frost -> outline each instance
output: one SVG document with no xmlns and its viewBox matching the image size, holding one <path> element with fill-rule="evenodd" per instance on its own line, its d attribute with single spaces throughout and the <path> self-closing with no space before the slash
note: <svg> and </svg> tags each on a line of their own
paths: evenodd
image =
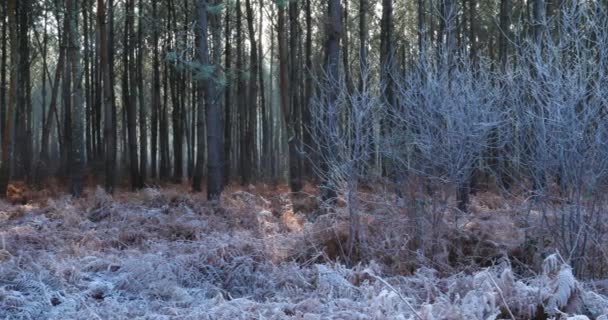
<svg viewBox="0 0 608 320">
<path fill-rule="evenodd" d="M 285 319 L 380 319 L 415 320 L 445 319 L 464 320 L 483 319 L 534 318 L 539 311 L 559 319 L 605 319 L 608 312 L 608 298 L 593 290 L 593 286 L 577 281 L 570 267 L 556 255 L 547 257 L 538 276 L 524 278 L 515 273 L 506 259 L 491 267 L 449 272 L 424 266 L 404 273 L 380 250 L 391 250 L 407 228 L 391 217 L 382 220 L 380 216 L 365 220 L 386 241 L 370 249 L 378 259 L 348 267 L 340 261 L 339 247 L 348 233 L 344 217 L 340 212 L 319 217 L 312 223 L 292 211 L 283 195 L 263 197 L 244 192 L 228 194 L 221 215 L 200 198 L 179 191 L 147 189 L 138 193 L 110 196 L 99 189 L 84 201 L 62 198 L 48 201 L 47 207 L 36 215 L 28 212 L 18 222 L 1 225 L 2 249 L 11 254 L 0 262 L 0 319 Z M 95 210 L 106 210 L 111 213 L 93 223 L 87 214 Z M 389 251 L 391 260 L 406 261 L 402 251 Z M 370 243 L 375 235 L 370 229 Z"/>
</svg>

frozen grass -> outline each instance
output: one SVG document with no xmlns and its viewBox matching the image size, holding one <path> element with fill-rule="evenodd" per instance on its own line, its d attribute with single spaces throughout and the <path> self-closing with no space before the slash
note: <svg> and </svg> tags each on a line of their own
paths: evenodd
<svg viewBox="0 0 608 320">
<path fill-rule="evenodd" d="M 438 256 L 429 258 L 408 248 L 412 241 L 425 242 L 411 235 L 411 217 L 401 212 L 381 212 L 371 207 L 364 218 L 367 238 L 366 263 L 347 267 L 335 261 L 341 261 L 340 244 L 348 235 L 345 215 L 340 212 L 322 216 L 311 222 L 302 214 L 293 213 L 288 195 L 281 192 L 227 190 L 221 209 L 212 207 L 200 197 L 179 189 L 147 189 L 137 193 L 121 193 L 113 197 L 94 189 L 86 199 L 75 200 L 64 196 L 19 206 L 0 203 L 0 318 L 15 319 L 426 319 L 527 319 L 549 317 L 578 319 L 597 318 L 608 313 L 608 299 L 574 278 L 571 268 L 557 255 L 549 256 L 535 275 L 524 278 L 515 274 L 509 260 L 500 257 L 486 267 L 466 257 L 447 258 L 451 255 L 495 255 L 514 246 L 508 241 L 517 241 L 517 229 L 510 233 L 504 230 L 511 221 L 482 218 L 469 222 L 458 232 L 444 230 Z M 445 243 L 462 244 L 458 250 L 446 248 Z"/>
</svg>

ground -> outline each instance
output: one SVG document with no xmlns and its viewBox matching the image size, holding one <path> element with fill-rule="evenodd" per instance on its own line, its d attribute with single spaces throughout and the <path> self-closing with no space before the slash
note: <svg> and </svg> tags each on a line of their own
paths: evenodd
<svg viewBox="0 0 608 320">
<path fill-rule="evenodd" d="M 516 211 L 501 205 L 500 199 L 490 194 L 475 195 L 471 214 L 442 221 L 418 217 L 412 205 L 404 205 L 392 197 L 363 194 L 360 209 L 362 229 L 361 249 L 348 259 L 344 249 L 348 240 L 349 220 L 343 205 L 329 213 L 317 206 L 314 188 L 308 187 L 300 196 L 290 196 L 285 186 L 273 187 L 259 185 L 246 188 L 231 187 L 226 190 L 220 205 L 207 202 L 202 195 L 190 193 L 187 187 L 150 188 L 137 192 L 119 192 L 112 196 L 97 188 L 87 189 L 84 199 L 74 199 L 60 192 L 35 193 L 14 203 L 0 201 L 0 318 L 13 319 L 496 319 L 599 318 L 608 313 L 608 301 L 599 282 L 576 281 L 571 269 L 559 255 L 527 250 L 521 222 Z"/>
</svg>

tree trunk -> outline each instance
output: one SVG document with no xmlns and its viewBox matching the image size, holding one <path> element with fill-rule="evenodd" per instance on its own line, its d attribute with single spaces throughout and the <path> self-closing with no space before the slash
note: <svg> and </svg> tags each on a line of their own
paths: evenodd
<svg viewBox="0 0 608 320">
<path fill-rule="evenodd" d="M 246 93 L 247 94 L 244 76 L 245 76 L 244 68 L 243 49 L 242 15 L 241 0 L 236 0 L 236 62 L 237 88 L 237 101 L 239 137 L 239 172 L 241 185 L 246 185 L 249 181 L 251 164 L 247 161 L 248 151 L 247 143 L 248 139 L 247 135 L 248 119 L 249 112 Z"/>
<path fill-rule="evenodd" d="M 132 58 L 133 50 L 132 42 L 133 28 L 134 0 L 127 0 L 126 5 L 126 16 L 124 28 L 124 41 L 123 64 L 123 81 L 122 85 L 123 99 L 123 106 L 126 110 L 127 130 L 128 143 L 129 163 L 131 187 L 132 190 L 136 190 L 139 184 L 138 149 L 137 143 L 136 110 L 135 100 L 136 94 L 134 87 L 135 80 L 134 63 Z"/>
<path fill-rule="evenodd" d="M 297 145 L 295 139 L 295 130 L 293 120 L 293 111 L 290 102 L 290 88 L 288 74 L 288 61 L 285 25 L 286 25 L 285 12 L 285 4 L 281 3 L 277 3 L 278 7 L 278 17 L 277 36 L 279 59 L 279 71 L 280 93 L 281 111 L 283 115 L 284 123 L 288 133 L 289 161 L 289 184 L 292 192 L 299 192 L 302 187 L 297 150 Z"/>
<path fill-rule="evenodd" d="M 203 142 L 205 140 L 204 123 L 205 102 L 209 100 L 206 94 L 209 83 L 209 79 L 205 79 L 198 82 L 198 89 L 205 92 L 205 100 L 201 99 L 198 102 L 197 109 L 197 124 L 196 128 L 198 145 L 197 148 L 196 165 L 192 185 L 193 191 L 198 192 L 202 191 L 201 187 L 202 179 L 204 172 L 204 164 L 205 152 Z M 198 39 L 197 57 L 201 64 L 205 66 L 210 64 L 208 44 L 208 28 L 207 5 L 206 0 L 198 0 L 197 3 L 198 21 L 198 25 L 196 29 L 196 35 Z"/>
<path fill-rule="evenodd" d="M 251 53 L 250 54 L 250 72 L 248 92 L 248 99 L 249 103 L 248 110 L 248 118 L 246 132 L 246 140 L 247 152 L 246 157 L 250 167 L 257 167 L 256 154 L 256 140 L 255 138 L 256 134 L 255 129 L 256 125 L 258 102 L 258 75 L 259 71 L 258 58 L 258 49 L 254 29 L 254 15 L 250 0 L 245 0 L 246 5 L 247 19 Z M 245 177 L 247 181 L 244 183 L 248 184 L 251 183 L 252 175 L 251 170 L 249 170 L 249 174 Z"/>
<path fill-rule="evenodd" d="M 305 79 L 304 90 L 305 94 L 303 103 L 302 114 L 302 124 L 304 128 L 310 128 L 311 120 L 312 116 L 310 112 L 310 102 L 314 94 L 313 85 L 312 43 L 313 29 L 311 4 L 311 0 L 306 0 L 305 5 L 306 25 L 305 54 Z M 313 172 L 313 159 L 315 147 L 313 145 L 313 139 L 310 130 L 304 130 L 303 135 L 303 143 L 309 156 L 303 163 L 302 174 L 307 177 L 311 177 Z"/>
<path fill-rule="evenodd" d="M 151 153 L 151 177 L 156 178 L 157 176 L 158 131 L 160 104 L 160 73 L 159 50 L 159 35 L 158 28 L 154 28 L 152 41 L 153 59 L 152 67 L 153 71 L 153 79 L 151 96 L 152 100 L 151 109 L 151 147 L 150 145 Z M 152 15 L 155 22 L 158 18 L 157 5 L 157 1 L 152 1 Z"/>
<path fill-rule="evenodd" d="M 232 134 L 232 120 L 231 89 L 231 81 L 227 81 L 225 89 L 224 106 L 224 160 L 223 158 L 224 166 L 224 180 L 226 184 L 230 181 L 232 157 L 231 156 Z M 232 49 L 231 36 L 231 32 L 232 32 L 230 23 L 231 15 L 231 10 L 227 10 L 225 17 L 225 26 L 224 30 L 225 32 L 224 36 L 225 40 L 225 71 L 231 73 L 232 61 L 232 57 L 231 53 Z"/>
<path fill-rule="evenodd" d="M 84 166 L 86 161 L 85 156 L 84 125 L 85 117 L 82 87 L 82 70 L 80 62 L 80 38 L 78 24 L 79 1 L 75 0 L 66 0 L 66 5 L 69 15 L 69 29 L 65 31 L 70 34 L 69 39 L 69 54 L 71 65 L 71 72 L 73 89 L 72 102 L 72 127 L 70 133 L 73 135 L 71 139 L 72 143 L 71 165 L 71 192 L 73 196 L 78 197 L 82 194 L 83 186 Z"/>
<path fill-rule="evenodd" d="M 469 29 L 469 37 L 470 55 L 471 61 L 475 63 L 477 60 L 478 49 L 477 36 L 477 21 L 478 19 L 476 7 L 477 7 L 477 0 L 469 0 L 469 5 L 468 9 L 469 21 L 470 24 Z"/>
<path fill-rule="evenodd" d="M 327 84 L 331 87 L 327 89 L 329 94 L 327 104 L 332 105 L 337 103 L 340 77 L 339 72 L 339 67 L 340 49 L 339 44 L 342 33 L 341 13 L 339 0 L 330 0 L 328 4 L 328 21 L 327 28 L 326 57 L 325 71 L 327 76 Z M 321 193 L 322 199 L 333 203 L 337 195 L 335 185 L 326 177 L 328 176 L 329 164 L 322 161 L 322 169 L 325 173 L 326 179 L 322 182 Z M 335 151 L 335 146 L 331 145 L 320 146 L 322 153 L 328 154 Z M 335 115 L 330 115 L 328 121 L 337 125 L 337 120 Z M 332 89 L 335 85 L 336 89 Z"/>
<path fill-rule="evenodd" d="M 359 90 L 363 90 L 364 85 L 364 81 L 363 74 L 367 71 L 368 67 L 368 63 L 367 59 L 368 53 L 368 25 L 367 16 L 369 8 L 369 4 L 368 0 L 360 0 L 359 15 L 359 49 L 360 63 Z"/>
<path fill-rule="evenodd" d="M 499 34 L 499 59 L 500 65 L 503 71 L 506 69 L 507 63 L 508 52 L 510 37 L 510 19 L 511 1 L 507 0 L 501 0 L 500 5 Z"/>
<path fill-rule="evenodd" d="M 4 136 L 4 128 L 6 124 L 6 114 L 7 108 L 6 91 L 7 85 L 6 81 L 7 71 L 8 47 L 8 32 L 9 26 L 7 21 L 8 11 L 8 2 L 4 2 L 0 5 L 2 8 L 2 15 L 0 15 L 0 18 L 2 30 L 0 34 L 0 38 L 2 54 L 0 57 L 0 133 Z M 0 171 L 0 179 L 2 174 Z M 0 184 L 3 182 L 0 180 Z M 0 190 L 2 188 L 0 185 Z"/>
<path fill-rule="evenodd" d="M 147 109 L 144 94 L 145 90 L 144 83 L 144 54 L 143 31 L 143 22 L 144 8 L 143 1 L 139 0 L 139 12 L 138 35 L 137 73 L 139 108 L 139 118 L 140 136 L 139 140 L 140 146 L 139 176 L 138 187 L 143 188 L 144 187 L 147 174 L 147 154 L 148 150 L 147 145 Z"/>
<path fill-rule="evenodd" d="M 97 21 L 100 34 L 100 68 L 102 84 L 102 97 L 101 102 L 104 115 L 104 138 L 105 188 L 108 193 L 113 193 L 115 184 L 116 150 L 116 118 L 113 94 L 112 65 L 112 56 L 113 48 L 112 44 L 113 34 L 113 0 L 108 0 L 108 22 L 106 22 L 105 7 L 104 0 L 97 0 Z"/>
<path fill-rule="evenodd" d="M 206 82 L 205 89 L 207 136 L 208 159 L 207 162 L 207 198 L 210 200 L 219 200 L 223 189 L 223 185 L 222 180 L 223 176 L 222 171 L 223 166 L 221 162 L 223 148 L 221 142 L 222 138 L 221 115 L 220 105 L 221 91 L 216 81 L 219 74 L 219 68 L 214 68 L 214 71 Z M 212 31 L 214 38 L 214 59 L 217 60 L 209 63 L 217 65 L 216 61 L 220 60 L 219 51 L 219 19 L 213 19 L 211 25 Z M 208 38 L 205 33 L 201 40 L 201 46 L 208 43 Z M 205 16 L 206 10 L 200 9 L 200 16 Z M 206 0 L 202 0 L 201 8 L 205 8 Z M 202 50 L 207 52 L 207 60 L 208 58 L 208 45 L 206 50 Z"/>
<path fill-rule="evenodd" d="M 426 9 L 425 0 L 417 0 L 417 19 L 418 27 L 417 25 L 418 37 L 418 47 L 419 59 L 421 62 L 426 54 L 426 30 L 425 32 L 426 22 L 425 11 Z"/>
<path fill-rule="evenodd" d="M 300 79 L 301 72 L 299 66 L 299 47 L 300 41 L 298 3 L 296 0 L 289 3 L 289 23 L 290 27 L 289 38 L 289 54 L 290 52 L 289 60 L 290 64 L 289 75 L 290 76 L 288 90 L 290 98 L 288 117 L 289 118 L 287 127 L 290 168 L 290 174 L 294 173 L 290 181 L 292 192 L 300 191 L 303 183 L 302 178 L 302 165 L 303 163 L 300 151 L 302 146 L 301 113 L 301 106 L 299 97 Z"/>
<path fill-rule="evenodd" d="M 83 15 L 83 29 L 84 41 L 83 45 L 84 73 L 83 75 L 85 84 L 84 89 L 84 98 L 86 126 L 85 131 L 86 150 L 87 160 L 90 162 L 93 158 L 94 153 L 93 136 L 93 114 L 91 93 L 90 68 L 90 47 L 89 16 L 89 1 L 83 1 L 82 11 Z"/>
<path fill-rule="evenodd" d="M 4 129 L 2 136 L 2 161 L 0 169 L 0 192 L 3 197 L 6 193 L 6 190 L 10 176 L 11 147 L 13 123 L 12 118 L 16 96 L 18 67 L 10 68 L 10 74 L 8 98 L 6 106 L 6 113 Z M 12 65 L 16 65 L 18 60 L 17 23 L 16 0 L 8 0 L 6 7 L 6 14 L 8 17 L 8 26 L 10 37 L 11 49 L 10 47 L 11 56 L 10 60 Z"/>
<path fill-rule="evenodd" d="M 544 31 L 546 10 L 545 0 L 533 0 L 533 39 L 535 44 L 540 47 L 542 43 L 542 35 Z"/>
</svg>

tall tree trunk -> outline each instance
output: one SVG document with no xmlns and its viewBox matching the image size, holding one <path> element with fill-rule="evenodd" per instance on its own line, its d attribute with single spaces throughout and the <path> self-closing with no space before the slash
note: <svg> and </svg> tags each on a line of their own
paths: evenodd
<svg viewBox="0 0 608 320">
<path fill-rule="evenodd" d="M 8 49 L 8 37 L 7 32 L 9 28 L 8 22 L 7 18 L 9 14 L 8 11 L 8 2 L 4 2 L 0 5 L 2 10 L 2 14 L 0 15 L 0 19 L 2 31 L 0 34 L 0 47 L 2 51 L 2 55 L 0 57 L 0 134 L 4 135 L 4 128 L 6 124 L 6 115 L 7 105 L 6 94 L 7 85 L 6 81 L 7 71 Z M 2 174 L 0 171 L 0 180 Z"/>
<path fill-rule="evenodd" d="M 93 159 L 94 151 L 93 138 L 93 115 L 91 91 L 91 85 L 90 76 L 91 72 L 90 65 L 90 47 L 89 16 L 89 0 L 85 0 L 82 7 L 83 21 L 83 29 L 84 41 L 83 45 L 84 73 L 83 75 L 85 84 L 84 89 L 85 120 L 86 127 L 85 132 L 86 150 L 87 158 L 89 162 Z"/>
<path fill-rule="evenodd" d="M 393 81 L 391 74 L 395 69 L 394 66 L 394 39 L 393 8 L 393 0 L 382 0 L 382 5 L 381 31 L 380 35 L 381 39 L 380 54 L 381 78 L 384 98 L 389 107 L 395 106 L 395 101 Z"/>
<path fill-rule="evenodd" d="M 41 113 L 42 121 L 41 140 L 40 138 L 41 144 L 44 139 L 43 132 L 46 125 L 46 111 L 47 79 L 46 72 L 48 72 L 48 62 L 47 64 L 48 46 L 47 13 L 45 10 L 44 15 L 44 28 L 43 33 L 42 58 L 42 68 L 43 72 L 42 79 L 42 96 Z M 35 182 L 40 184 L 39 175 L 35 174 L 36 177 Z M 38 173 L 38 165 L 36 168 L 36 173 Z M 4 101 L 0 100 L 0 105 Z M 49 79 L 50 81 L 50 74 Z M 40 161 L 40 159 L 37 160 Z"/>
<path fill-rule="evenodd" d="M 246 139 L 247 153 L 246 157 L 250 167 L 256 167 L 256 144 L 255 133 L 258 103 L 258 75 L 259 71 L 258 58 L 258 48 L 255 35 L 254 26 L 254 15 L 250 0 L 245 0 L 247 15 L 247 21 L 251 53 L 250 54 L 250 72 L 248 92 L 248 99 L 249 103 L 248 110 L 248 118 L 246 132 Z M 246 184 L 251 184 L 252 174 L 250 169 L 246 179 Z"/>
<path fill-rule="evenodd" d="M 350 68 L 350 50 L 349 34 L 348 30 L 349 26 L 349 1 L 345 1 L 344 3 L 342 23 L 346 27 L 343 32 L 342 39 L 341 37 L 342 45 L 343 71 L 344 75 L 344 79 L 348 92 L 352 92 L 352 88 Z"/>
<path fill-rule="evenodd" d="M 105 188 L 107 192 L 113 193 L 115 184 L 116 152 L 116 113 L 114 104 L 112 72 L 113 66 L 112 57 L 113 47 L 112 43 L 113 35 L 113 0 L 108 0 L 108 17 L 106 22 L 105 6 L 104 0 L 97 0 L 97 21 L 100 34 L 100 68 L 102 84 L 102 97 L 101 102 L 104 115 L 104 138 Z"/>
<path fill-rule="evenodd" d="M 158 28 L 154 28 L 152 41 L 153 59 L 152 65 L 153 73 L 152 89 L 151 96 L 152 100 L 151 109 L 151 144 L 150 148 L 151 152 L 151 177 L 156 178 L 157 176 L 158 136 L 159 113 L 160 109 L 160 72 L 159 49 L 159 35 Z M 157 1 L 152 1 L 152 14 L 154 21 L 157 21 L 158 17 Z"/>
<path fill-rule="evenodd" d="M 470 57 L 471 61 L 475 63 L 477 60 L 478 49 L 477 34 L 477 22 L 478 18 L 477 13 L 477 0 L 468 0 L 469 2 L 468 10 L 469 20 L 470 25 L 469 28 L 469 33 L 468 38 L 470 49 Z"/>
<path fill-rule="evenodd" d="M 312 43 L 313 28 L 311 0 L 306 0 L 305 3 L 306 37 L 305 42 L 305 77 L 304 92 L 305 92 L 302 111 L 302 124 L 304 128 L 310 128 L 311 120 L 312 116 L 310 110 L 310 102 L 314 94 L 313 85 Z M 312 165 L 312 158 L 316 149 L 313 145 L 313 138 L 309 129 L 303 131 L 303 143 L 306 148 L 304 149 L 309 152 L 309 157 L 303 163 L 303 167 L 301 169 L 304 176 L 311 177 L 313 172 Z"/>
<path fill-rule="evenodd" d="M 368 57 L 368 25 L 367 16 L 369 8 L 369 4 L 368 0 L 360 0 L 359 13 L 359 55 L 360 63 L 359 90 L 363 90 L 364 85 L 364 81 L 363 74 L 367 72 L 368 66 L 367 55 Z M 419 2 L 422 1 L 424 0 L 419 0 Z"/>
<path fill-rule="evenodd" d="M 422 61 L 426 53 L 426 40 L 427 42 L 426 35 L 426 17 L 425 13 L 426 7 L 426 0 L 417 0 L 417 19 L 418 27 L 417 25 L 418 39 L 418 44 L 419 60 Z"/>
<path fill-rule="evenodd" d="M 232 137 L 232 123 L 231 84 L 232 81 L 227 81 L 225 89 L 224 106 L 224 135 L 223 139 L 224 143 L 224 160 L 223 158 L 224 166 L 224 178 L 225 184 L 229 182 L 231 175 L 231 167 L 232 159 L 231 155 Z M 224 36 L 225 40 L 225 68 L 226 72 L 231 73 L 232 71 L 232 49 L 231 36 L 232 32 L 230 23 L 231 17 L 231 11 L 230 9 L 226 11 L 225 20 Z"/>
<path fill-rule="evenodd" d="M 247 159 L 248 152 L 247 139 L 247 131 L 249 110 L 247 101 L 246 90 L 243 53 L 243 46 L 242 15 L 241 0 L 236 0 L 236 62 L 237 86 L 237 102 L 239 134 L 239 168 L 240 182 L 244 185 L 249 182 L 250 172 L 251 165 Z"/>
<path fill-rule="evenodd" d="M 75 0 L 66 0 L 66 5 L 69 15 L 69 30 L 65 30 L 70 34 L 69 54 L 71 65 L 71 71 L 73 88 L 72 103 L 72 128 L 71 132 L 72 136 L 71 164 L 71 192 L 73 196 L 77 197 L 81 195 L 83 188 L 84 167 L 86 162 L 84 134 L 84 125 L 85 117 L 82 87 L 82 69 L 80 63 L 80 38 L 78 24 L 79 1 Z"/>
<path fill-rule="evenodd" d="M 139 0 L 139 7 L 138 38 L 137 69 L 138 95 L 139 101 L 139 116 L 140 138 L 139 137 L 140 149 L 139 176 L 138 187 L 143 188 L 144 187 L 147 174 L 147 154 L 148 150 L 147 145 L 147 109 L 144 94 L 145 90 L 144 83 L 144 51 L 145 49 L 143 39 L 143 23 L 144 9 L 143 0 Z"/>
<path fill-rule="evenodd" d="M 170 73 L 172 104 L 172 118 L 173 140 L 173 170 L 173 181 L 176 183 L 181 183 L 183 175 L 183 134 L 182 119 L 183 107 L 182 102 L 183 98 L 180 91 L 183 86 L 181 82 L 181 75 L 174 67 Z M 172 17 L 172 32 L 178 33 L 177 24 L 177 16 L 175 7 L 173 1 L 169 1 L 170 7 L 170 13 Z M 179 40 L 176 35 L 175 39 L 176 47 Z"/>
<path fill-rule="evenodd" d="M 290 173 L 293 172 L 295 179 L 290 179 L 292 186 L 292 190 L 300 190 L 303 184 L 302 177 L 302 170 L 303 160 L 300 151 L 302 147 L 301 105 L 299 92 L 301 87 L 300 52 L 299 53 L 300 44 L 299 7 L 299 2 L 292 0 L 289 4 L 289 24 L 290 28 L 289 35 L 289 60 L 290 64 L 289 69 L 289 83 L 288 90 L 290 98 L 289 109 L 289 123 L 287 127 L 290 168 Z"/>
<path fill-rule="evenodd" d="M 295 132 L 294 113 L 290 101 L 290 85 L 288 75 L 288 60 L 286 34 L 285 4 L 277 1 L 278 9 L 278 17 L 277 36 L 279 59 L 279 72 L 280 92 L 281 110 L 284 120 L 284 124 L 287 129 L 288 135 L 289 159 L 289 184 L 292 192 L 298 192 L 302 189 L 301 172 L 299 169 L 299 161 L 297 151 L 297 142 L 295 139 Z"/>
<path fill-rule="evenodd" d="M 29 32 L 31 20 L 31 4 L 30 0 L 20 0 L 17 6 L 17 15 L 18 41 L 19 51 L 18 55 L 19 73 L 17 76 L 17 85 L 16 100 L 17 104 L 15 112 L 15 135 L 12 143 L 15 149 L 14 170 L 13 176 L 17 179 L 29 179 L 31 170 L 31 145 L 32 141 L 30 131 L 31 103 L 30 68 L 30 55 Z"/>
<path fill-rule="evenodd" d="M 506 69 L 507 63 L 508 52 L 510 37 L 510 15 L 511 5 L 510 0 L 501 0 L 500 3 L 499 34 L 499 59 L 500 65 L 503 71 Z"/>
<path fill-rule="evenodd" d="M 546 7 L 545 0 L 533 0 L 533 40 L 536 45 L 540 47 L 542 42 L 542 38 L 544 30 L 545 24 L 546 11 Z"/>
<path fill-rule="evenodd" d="M 261 119 L 261 131 L 262 137 L 261 142 L 262 146 L 258 149 L 263 153 L 258 157 L 261 162 L 261 173 L 262 177 L 268 177 L 270 160 L 270 141 L 268 140 L 269 136 L 270 122 L 268 119 L 268 114 L 266 101 L 266 97 L 264 75 L 264 48 L 263 44 L 264 34 L 264 20 L 263 16 L 264 8 L 264 1 L 260 0 L 259 5 L 259 23 L 258 48 L 259 46 L 258 68 L 260 100 L 260 107 L 259 111 L 261 115 L 258 119 Z"/>
<path fill-rule="evenodd" d="M 6 190 L 10 176 L 11 147 L 13 123 L 12 119 L 13 111 L 15 107 L 15 103 L 17 84 L 18 67 L 10 68 L 10 74 L 8 98 L 6 106 L 6 113 L 4 129 L 2 136 L 2 161 L 0 169 L 0 193 L 5 196 Z M 8 26 L 10 37 L 11 64 L 16 65 L 18 58 L 17 23 L 16 0 L 8 0 L 6 7 L 6 14 L 8 17 Z"/>
<path fill-rule="evenodd" d="M 72 35 L 70 23 L 69 12 L 64 15 L 64 25 L 63 30 L 65 39 L 63 49 L 65 52 L 66 58 L 62 67 L 64 68 L 62 86 L 62 121 L 58 122 L 58 127 L 60 123 L 63 125 L 62 132 L 63 142 L 61 150 L 61 159 L 60 168 L 58 175 L 62 177 L 69 177 L 71 172 L 70 166 L 72 162 L 72 119 L 72 82 L 73 78 L 70 57 L 70 49 L 73 40 L 71 38 Z"/>
<path fill-rule="evenodd" d="M 340 58 L 340 48 L 339 43 L 343 32 L 341 18 L 340 0 L 330 0 L 328 4 L 328 14 L 326 50 L 325 72 L 327 76 L 327 84 L 330 88 L 325 88 L 329 94 L 327 104 L 332 105 L 337 104 L 340 78 L 339 70 Z M 324 201 L 334 202 L 337 195 L 335 185 L 327 177 L 322 185 L 321 195 Z M 331 145 L 320 146 L 320 152 L 327 154 L 335 151 L 335 146 Z M 326 121 L 337 125 L 336 115 L 331 114 Z M 322 170 L 327 173 L 329 169 L 329 164 L 322 161 Z M 326 177 L 329 175 L 325 174 Z"/>
<path fill-rule="evenodd" d="M 214 71 L 205 83 L 205 94 L 207 130 L 207 146 L 208 150 L 207 173 L 207 196 L 209 200 L 219 200 L 223 189 L 222 158 L 223 147 L 221 143 L 222 137 L 221 114 L 220 105 L 221 91 L 217 83 L 219 72 L 219 68 L 214 68 Z M 220 58 L 219 47 L 220 49 L 220 35 L 219 20 L 216 16 L 212 21 L 211 25 L 214 42 L 214 52 L 213 59 L 216 60 L 208 63 L 216 65 Z M 204 58 L 205 53 L 209 62 L 208 43 L 208 38 L 206 28 L 202 28 L 201 50 Z M 206 25 L 206 0 L 199 0 L 202 2 L 199 10 L 200 22 L 201 26 Z"/>
<path fill-rule="evenodd" d="M 128 139 L 128 146 L 125 151 L 128 150 L 129 158 L 129 165 L 131 188 L 133 190 L 137 189 L 139 180 L 137 146 L 136 110 L 135 99 L 136 93 L 132 85 L 135 82 L 133 76 L 133 69 L 134 62 L 132 56 L 133 47 L 131 43 L 132 41 L 132 29 L 134 0 L 126 0 L 126 15 L 124 27 L 123 73 L 122 89 L 123 95 L 123 107 L 126 112 L 126 127 Z"/>
</svg>

